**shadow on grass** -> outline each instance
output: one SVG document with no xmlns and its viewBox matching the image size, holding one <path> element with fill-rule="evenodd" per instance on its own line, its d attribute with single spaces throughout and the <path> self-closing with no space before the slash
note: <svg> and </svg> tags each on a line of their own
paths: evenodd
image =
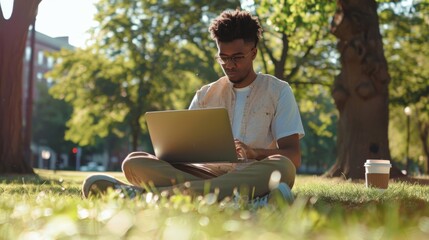
<svg viewBox="0 0 429 240">
<path fill-rule="evenodd" d="M 48 192 L 52 193 L 56 195 L 81 197 L 80 185 L 70 181 L 66 181 L 55 179 L 51 179 L 35 174 L 30 174 L 26 175 L 20 174 L 14 174 L 12 175 L 4 175 L 0 176 L 0 193 L 17 194 L 30 194 Z"/>
<path fill-rule="evenodd" d="M 358 219 L 363 222 L 368 221 L 373 221 L 381 223 L 389 221 L 399 221 L 400 218 L 404 221 L 415 222 L 418 218 L 429 216 L 429 207 L 425 201 L 416 199 L 398 199 L 395 201 L 381 202 L 372 200 L 372 201 L 365 202 L 358 204 L 355 202 L 331 202 L 322 200 L 312 204 L 308 204 L 306 208 L 309 209 L 313 208 L 320 214 L 324 215 L 331 219 L 336 216 L 341 216 L 342 219 L 345 216 L 353 216 L 352 218 Z"/>
<path fill-rule="evenodd" d="M 394 181 L 399 182 L 403 182 L 412 184 L 425 185 L 429 185 L 429 178 L 411 177 L 400 177 L 402 178 L 397 178 L 393 179 Z"/>
<path fill-rule="evenodd" d="M 1 175 L 0 178 L 0 182 L 6 184 L 51 184 L 58 181 L 42 177 L 36 174 L 8 174 L 6 175 Z"/>
</svg>

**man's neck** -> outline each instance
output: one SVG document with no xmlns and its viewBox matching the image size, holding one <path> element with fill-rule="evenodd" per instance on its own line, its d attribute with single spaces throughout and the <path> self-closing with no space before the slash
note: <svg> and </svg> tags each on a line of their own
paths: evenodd
<svg viewBox="0 0 429 240">
<path fill-rule="evenodd" d="M 244 80 L 238 83 L 235 83 L 233 84 L 234 88 L 243 88 L 248 86 L 254 82 L 257 76 L 257 74 L 253 71 L 251 71 L 245 78 Z"/>
</svg>

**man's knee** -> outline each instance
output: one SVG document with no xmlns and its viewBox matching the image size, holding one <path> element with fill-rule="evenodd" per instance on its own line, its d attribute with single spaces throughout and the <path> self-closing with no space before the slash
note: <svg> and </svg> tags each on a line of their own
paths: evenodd
<svg viewBox="0 0 429 240">
<path fill-rule="evenodd" d="M 138 186 L 142 186 L 142 184 L 147 184 L 152 181 L 155 181 L 154 177 L 159 175 L 159 169 L 163 162 L 146 154 L 135 153 L 125 159 L 122 164 L 122 170 L 127 180 L 134 185 Z"/>
<path fill-rule="evenodd" d="M 134 165 L 135 158 L 130 158 L 130 155 L 134 153 L 132 153 L 130 154 L 126 157 L 122 163 L 122 171 L 126 171 L 125 170 L 130 168 L 130 166 Z"/>
<path fill-rule="evenodd" d="M 148 158 L 152 158 L 157 159 L 154 155 L 144 152 L 138 151 L 140 152 L 132 152 L 126 156 L 125 160 L 133 158 L 137 158 L 141 157 Z"/>
<path fill-rule="evenodd" d="M 138 169 L 142 167 L 146 167 L 145 168 L 149 167 L 154 164 L 154 161 L 159 161 L 156 157 L 150 154 L 143 152 L 133 152 L 128 155 L 122 163 L 122 171 L 125 171 L 129 169 Z"/>
<path fill-rule="evenodd" d="M 284 182 L 289 185 L 290 188 L 292 188 L 294 184 L 296 173 L 296 169 L 294 165 L 290 159 L 282 155 L 272 155 L 267 158 L 267 160 L 273 161 L 272 163 L 276 164 L 276 169 L 279 171 L 281 175 L 280 180 L 282 182 Z"/>
</svg>

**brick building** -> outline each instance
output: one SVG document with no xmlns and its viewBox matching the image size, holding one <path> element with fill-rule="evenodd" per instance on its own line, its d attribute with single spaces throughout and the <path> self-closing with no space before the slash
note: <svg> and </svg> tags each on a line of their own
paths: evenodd
<svg viewBox="0 0 429 240">
<path fill-rule="evenodd" d="M 47 84 L 49 87 L 52 83 L 52 79 L 46 79 L 44 74 L 52 69 L 55 64 L 53 57 L 47 57 L 45 53 L 50 52 L 58 51 L 63 48 L 70 49 L 74 49 L 74 46 L 70 45 L 68 41 L 68 37 L 61 37 L 53 38 L 39 32 L 35 31 L 35 37 L 33 57 L 33 76 L 29 78 L 31 62 L 31 30 L 30 30 L 27 41 L 24 55 L 23 70 L 23 116 L 26 116 L 26 111 L 29 98 L 29 81 L 32 81 L 32 106 L 37 101 L 40 95 L 36 87 L 38 83 Z M 56 160 L 56 154 L 47 146 L 34 146 L 34 143 L 31 148 L 36 157 L 33 161 L 33 167 L 42 168 L 47 168 L 51 169 L 55 168 Z M 37 111 L 33 106 L 33 111 Z"/>
</svg>

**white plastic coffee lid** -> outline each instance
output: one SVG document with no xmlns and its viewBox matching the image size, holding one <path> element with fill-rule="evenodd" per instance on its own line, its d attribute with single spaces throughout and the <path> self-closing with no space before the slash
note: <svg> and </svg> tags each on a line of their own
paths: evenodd
<svg viewBox="0 0 429 240">
<path fill-rule="evenodd" d="M 368 164 L 390 164 L 390 160 L 379 160 L 371 159 L 367 159 L 366 162 Z"/>
<path fill-rule="evenodd" d="M 366 173 L 387 173 L 389 172 L 392 165 L 391 165 L 389 160 L 381 160 L 369 159 L 365 162 L 364 166 L 366 169 Z"/>
</svg>

